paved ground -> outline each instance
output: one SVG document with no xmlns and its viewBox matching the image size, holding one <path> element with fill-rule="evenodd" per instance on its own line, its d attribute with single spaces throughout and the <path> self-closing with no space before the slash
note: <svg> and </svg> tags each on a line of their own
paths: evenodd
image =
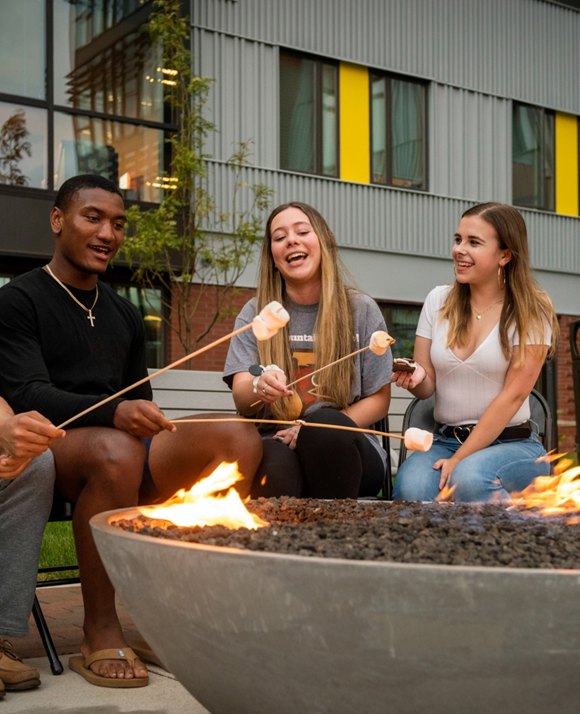
<svg viewBox="0 0 580 714">
<path fill-rule="evenodd" d="M 54 642 L 65 669 L 64 674 L 56 676 L 51 673 L 41 640 L 32 617 L 29 637 L 14 641 L 18 653 L 41 671 L 42 684 L 36 691 L 8 693 L 0 702 L 0 714 L 77 714 L 120 714 L 125 712 L 163 714 L 210 714 L 183 687 L 171 674 L 158 667 L 150 666 L 150 683 L 147 687 L 136 689 L 113 689 L 93 686 L 67 668 L 68 654 L 78 652 L 82 636 L 82 603 L 79 585 L 39 588 L 37 593 Z M 130 641 L 139 638 L 139 634 L 125 609 L 119 604 L 120 618 Z"/>
</svg>

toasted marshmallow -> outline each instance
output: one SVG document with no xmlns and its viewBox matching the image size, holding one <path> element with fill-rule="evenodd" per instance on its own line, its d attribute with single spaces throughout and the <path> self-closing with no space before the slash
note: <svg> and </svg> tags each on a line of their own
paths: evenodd
<svg viewBox="0 0 580 714">
<path fill-rule="evenodd" d="M 374 354 L 383 355 L 389 347 L 394 341 L 386 331 L 376 331 L 372 333 L 369 344 L 369 348 Z"/>
<path fill-rule="evenodd" d="M 431 448 L 433 441 L 433 435 L 431 432 L 414 427 L 410 427 L 405 431 L 404 440 L 405 447 L 409 450 L 413 450 L 426 452 Z"/>
<path fill-rule="evenodd" d="M 257 340 L 264 341 L 274 336 L 277 332 L 279 328 L 270 328 L 260 313 L 253 318 L 252 325 L 252 330 Z"/>
<path fill-rule="evenodd" d="M 265 306 L 260 312 L 261 317 L 262 317 L 269 329 L 279 329 L 287 324 L 289 320 L 289 314 L 283 306 L 278 301 L 273 301 Z"/>
<path fill-rule="evenodd" d="M 292 396 L 283 398 L 285 406 L 286 418 L 290 420 L 298 419 L 302 413 L 303 405 L 301 398 L 295 390 L 291 390 L 292 392 Z"/>
</svg>

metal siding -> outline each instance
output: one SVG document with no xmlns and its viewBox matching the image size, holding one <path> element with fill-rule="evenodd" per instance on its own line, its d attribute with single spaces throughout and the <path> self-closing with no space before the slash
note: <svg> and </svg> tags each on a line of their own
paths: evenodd
<svg viewBox="0 0 580 714">
<path fill-rule="evenodd" d="M 294 200 L 304 201 L 318 208 L 336 234 L 339 245 L 349 248 L 432 258 L 448 258 L 453 234 L 461 213 L 475 202 L 408 191 L 261 169 L 250 168 L 243 171 L 242 178 L 247 183 L 263 183 L 274 189 L 273 205 Z M 528 227 L 531 261 L 534 268 L 546 271 L 580 274 L 580 223 L 577 219 L 529 210 L 522 210 Z M 233 197 L 230 172 L 224 164 L 210 163 L 210 190 L 227 205 Z"/>
<path fill-rule="evenodd" d="M 485 93 L 494 94 L 573 113 L 580 113 L 580 85 L 577 81 L 577 69 L 580 64 L 580 13 L 572 9 L 538 0 L 239 0 L 192 0 L 192 23 L 196 26 L 396 72 L 400 72 Z"/>
<path fill-rule="evenodd" d="M 275 190 L 272 205 L 298 199 L 316 206 L 329 221 L 347 258 L 356 266 L 358 279 L 368 277 L 370 294 L 383 299 L 421 301 L 430 285 L 447 281 L 450 244 L 459 216 L 468 205 L 485 200 L 511 201 L 511 97 L 580 114 L 580 86 L 574 73 L 580 59 L 574 38 L 580 36 L 579 13 L 535 0 L 428 0 L 237 0 L 194 0 L 194 23 L 221 31 L 193 30 L 196 62 L 203 74 L 220 78 L 207 107 L 220 132 L 212 138 L 208 153 L 224 162 L 236 141 L 254 138 L 253 167 L 242 173 L 248 183 L 261 182 Z M 278 171 L 278 44 L 372 66 L 437 79 L 428 85 L 429 194 Z M 575 313 L 580 276 L 580 220 L 537 211 L 523 210 L 529 233 L 532 265 L 543 277 L 560 312 Z M 211 162 L 208 182 L 221 207 L 227 208 L 232 198 L 231 176 L 223 163 Z M 240 38 L 239 34 L 259 40 L 255 42 Z"/>
<path fill-rule="evenodd" d="M 464 198 L 474 201 L 483 200 L 510 201 L 511 194 L 511 103 L 505 100 L 434 83 L 430 87 L 429 112 L 429 141 L 431 176 L 429 187 L 433 193 Z"/>
<path fill-rule="evenodd" d="M 198 30 L 192 32 L 194 70 L 199 76 L 212 77 L 215 81 L 210 91 L 205 113 L 208 120 L 215 124 L 217 131 L 210 134 L 205 147 L 208 154 L 217 160 L 227 160 L 241 141 L 251 140 L 251 162 L 256 165 L 278 166 L 277 136 L 278 120 L 278 52 L 271 46 Z"/>
</svg>

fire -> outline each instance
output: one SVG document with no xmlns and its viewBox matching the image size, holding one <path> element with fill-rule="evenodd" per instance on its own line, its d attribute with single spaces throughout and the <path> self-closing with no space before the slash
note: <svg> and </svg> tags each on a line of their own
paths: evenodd
<svg viewBox="0 0 580 714">
<path fill-rule="evenodd" d="M 526 508 L 538 508 L 542 514 L 548 516 L 555 515 L 570 514 L 569 524 L 580 522 L 580 466 L 573 466 L 574 462 L 563 454 L 556 454 L 550 453 L 541 459 L 550 462 L 557 461 L 553 469 L 553 475 L 537 477 L 528 487 L 521 492 L 510 494 L 514 505 Z"/>
<path fill-rule="evenodd" d="M 197 483 L 188 491 L 180 490 L 170 499 L 159 506 L 143 507 L 139 509 L 142 514 L 150 518 L 169 521 L 178 526 L 198 526 L 221 525 L 231 529 L 243 528 L 256 529 L 269 524 L 247 510 L 238 493 L 232 486 L 242 478 L 236 463 L 222 462 L 210 475 Z M 224 496 L 219 494 L 228 488 Z"/>
</svg>

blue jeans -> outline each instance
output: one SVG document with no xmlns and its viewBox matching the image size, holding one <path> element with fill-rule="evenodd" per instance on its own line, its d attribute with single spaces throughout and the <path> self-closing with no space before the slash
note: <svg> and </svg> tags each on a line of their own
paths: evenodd
<svg viewBox="0 0 580 714">
<path fill-rule="evenodd" d="M 550 474 L 550 465 L 545 462 L 536 463 L 537 459 L 546 453 L 537 435 L 533 433 L 528 439 L 497 441 L 463 459 L 455 468 L 452 475 L 450 485 L 455 487 L 452 498 L 459 502 L 510 502 L 509 493 L 523 490 L 535 477 Z M 440 459 L 451 457 L 462 445 L 455 439 L 436 434 L 432 448 L 427 452 L 413 452 L 403 463 L 397 473 L 393 495 L 394 499 L 427 501 L 434 500 L 439 492 L 440 471 L 432 468 L 434 463 Z"/>
</svg>

